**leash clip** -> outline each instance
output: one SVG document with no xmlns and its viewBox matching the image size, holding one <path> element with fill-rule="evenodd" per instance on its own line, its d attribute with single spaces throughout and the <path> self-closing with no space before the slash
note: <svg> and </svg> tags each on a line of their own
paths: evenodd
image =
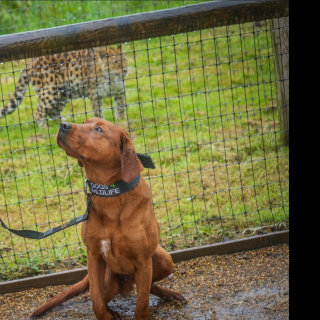
<svg viewBox="0 0 320 320">
<path fill-rule="evenodd" d="M 87 196 L 87 186 L 88 180 L 86 176 L 84 186 L 84 192 Z"/>
<path fill-rule="evenodd" d="M 91 193 L 87 193 L 87 206 L 86 215 L 89 215 L 90 211 L 90 207 L 92 200 L 92 195 Z"/>
</svg>

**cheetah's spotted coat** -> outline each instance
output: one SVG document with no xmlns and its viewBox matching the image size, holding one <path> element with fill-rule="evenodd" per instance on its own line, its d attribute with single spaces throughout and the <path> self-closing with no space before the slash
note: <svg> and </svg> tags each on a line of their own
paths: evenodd
<svg viewBox="0 0 320 320">
<path fill-rule="evenodd" d="M 125 102 L 124 77 L 127 73 L 127 58 L 123 51 L 123 44 L 117 48 L 109 47 L 103 47 L 92 49 L 86 49 L 67 53 L 41 57 L 32 59 L 23 71 L 20 77 L 13 97 L 8 104 L 3 107 L 0 111 L 0 118 L 13 112 L 19 105 L 24 97 L 29 82 L 32 83 L 39 98 L 39 104 L 35 114 L 35 119 L 40 127 L 46 127 L 46 118 L 58 118 L 65 104 L 72 99 L 83 97 L 90 97 L 95 117 L 103 118 L 103 113 L 101 103 L 101 98 L 108 96 L 113 96 L 116 104 L 116 118 L 124 118 L 125 114 Z"/>
</svg>

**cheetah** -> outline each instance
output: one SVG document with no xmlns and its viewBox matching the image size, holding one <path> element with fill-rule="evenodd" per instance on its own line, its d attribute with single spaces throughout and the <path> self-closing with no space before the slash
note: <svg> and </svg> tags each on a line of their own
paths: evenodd
<svg viewBox="0 0 320 320">
<path fill-rule="evenodd" d="M 115 117 L 122 119 L 125 117 L 125 95 L 124 78 L 127 73 L 127 58 L 123 50 L 123 43 L 116 48 L 112 47 L 101 47 L 70 52 L 35 58 L 30 61 L 22 72 L 15 90 L 14 97 L 0 111 L 0 118 L 15 111 L 24 97 L 29 82 L 31 82 L 39 98 L 39 104 L 34 117 L 40 128 L 47 127 L 46 118 L 50 118 L 59 119 L 61 111 L 67 102 L 73 99 L 85 97 L 90 98 L 95 117 L 104 118 L 101 106 L 101 98 L 108 96 L 113 96 L 115 100 Z"/>
</svg>

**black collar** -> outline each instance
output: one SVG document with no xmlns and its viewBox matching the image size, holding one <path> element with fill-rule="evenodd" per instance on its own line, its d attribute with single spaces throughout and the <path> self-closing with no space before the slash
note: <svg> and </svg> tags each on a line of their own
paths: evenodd
<svg viewBox="0 0 320 320">
<path fill-rule="evenodd" d="M 94 195 L 100 196 L 103 197 L 113 197 L 118 196 L 134 188 L 138 183 L 140 179 L 140 173 L 138 176 L 128 183 L 127 183 L 122 180 L 117 181 L 113 184 L 108 186 L 106 185 L 100 184 L 96 184 L 90 180 L 86 179 L 86 182 L 89 187 L 90 192 Z"/>
</svg>

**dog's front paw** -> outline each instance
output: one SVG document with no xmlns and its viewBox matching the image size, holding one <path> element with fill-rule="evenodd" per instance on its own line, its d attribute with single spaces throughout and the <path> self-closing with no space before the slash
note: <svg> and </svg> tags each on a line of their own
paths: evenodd
<svg viewBox="0 0 320 320">
<path fill-rule="evenodd" d="M 121 317 L 118 312 L 117 312 L 113 310 L 107 306 L 107 310 L 112 314 L 113 318 L 113 320 L 121 320 Z"/>
</svg>

